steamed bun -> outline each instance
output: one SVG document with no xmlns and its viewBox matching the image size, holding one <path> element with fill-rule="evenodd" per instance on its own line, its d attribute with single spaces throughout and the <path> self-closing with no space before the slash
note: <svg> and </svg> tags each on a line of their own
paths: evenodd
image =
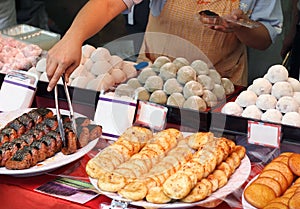
<svg viewBox="0 0 300 209">
<path fill-rule="evenodd" d="M 203 87 L 203 88 L 207 90 L 211 90 L 213 89 L 215 84 L 211 77 L 210 77 L 207 75 L 198 75 L 197 80 Z"/>
<path fill-rule="evenodd" d="M 180 93 L 173 93 L 168 97 L 167 101 L 167 105 L 179 107 L 179 108 L 183 107 L 184 101 L 185 103 L 185 100 L 184 96 Z"/>
<path fill-rule="evenodd" d="M 150 96 L 149 101 L 152 102 L 159 104 L 166 104 L 167 100 L 167 96 L 165 92 L 162 90 L 157 90 L 153 92 Z"/>
<path fill-rule="evenodd" d="M 275 109 L 277 103 L 277 99 L 273 95 L 267 94 L 263 94 L 259 96 L 256 101 L 256 106 L 262 110 Z"/>
<path fill-rule="evenodd" d="M 299 104 L 297 102 L 293 97 L 288 96 L 284 96 L 282 97 L 278 100 L 278 101 L 276 105 L 276 110 L 277 108 L 280 112 L 284 113 L 291 112 L 298 112 L 299 108 Z"/>
<path fill-rule="evenodd" d="M 109 50 L 103 47 L 98 47 L 97 49 L 96 47 L 96 51 L 95 49 L 90 56 L 91 60 L 94 62 L 100 61 L 100 60 L 109 62 L 110 58 L 111 60 L 111 55 Z"/>
<path fill-rule="evenodd" d="M 192 96 L 201 96 L 203 93 L 203 88 L 201 84 L 195 81 L 191 80 L 192 81 L 187 82 L 184 87 L 183 90 L 183 94 L 185 98 L 188 98 Z"/>
<path fill-rule="evenodd" d="M 284 115 L 282 118 L 282 119 L 281 123 L 286 125 L 297 126 L 295 127 L 300 127 L 300 114 L 297 112 L 289 112 L 285 114 Z"/>
<path fill-rule="evenodd" d="M 205 61 L 199 60 L 194 60 L 191 64 L 190 66 L 196 71 L 197 75 L 208 75 L 209 73 L 209 69 L 207 63 L 203 62 Z"/>
<path fill-rule="evenodd" d="M 178 79 L 173 78 L 172 79 L 168 79 L 164 84 L 163 89 L 168 95 L 170 95 L 174 93 L 181 93 L 183 91 L 183 87 L 182 86 L 177 80 Z"/>
<path fill-rule="evenodd" d="M 289 77 L 287 81 L 287 82 L 291 84 L 292 87 L 294 92 L 300 92 L 300 84 L 299 80 L 295 79 L 296 78 Z"/>
<path fill-rule="evenodd" d="M 205 101 L 208 107 L 214 107 L 216 105 L 218 100 L 216 95 L 209 90 L 204 90 L 203 93 L 202 97 Z"/>
<path fill-rule="evenodd" d="M 164 56 L 160 56 L 156 58 L 151 67 L 155 72 L 159 73 L 160 69 L 160 67 L 164 65 L 166 63 L 171 62 L 171 61 L 168 57 Z"/>
<path fill-rule="evenodd" d="M 280 81 L 273 84 L 273 85 L 272 89 L 271 94 L 277 98 L 278 99 L 279 99 L 284 96 L 293 96 L 293 89 L 290 83 L 289 83 L 285 81 Z"/>
<path fill-rule="evenodd" d="M 269 68 L 267 72 L 264 76 L 264 78 L 268 79 L 271 83 L 275 83 L 281 81 L 287 81 L 288 77 L 288 70 L 282 65 L 277 64 L 279 65 L 274 65 Z"/>
<path fill-rule="evenodd" d="M 255 119 L 256 119 L 260 120 L 263 113 L 262 112 L 256 105 L 249 105 L 251 106 L 247 106 L 242 113 L 242 117 L 250 118 Z"/>
<path fill-rule="evenodd" d="M 137 99 L 145 101 L 148 101 L 150 97 L 150 93 L 143 87 L 139 87 L 135 89 L 135 94 L 137 98 Z"/>
<path fill-rule="evenodd" d="M 162 90 L 163 88 L 163 81 L 161 77 L 154 75 L 156 76 L 152 76 L 148 77 L 146 81 L 145 80 L 145 84 L 144 86 L 149 92 L 153 92 L 157 90 Z"/>
<path fill-rule="evenodd" d="M 261 117 L 261 120 L 271 122 L 277 123 L 281 123 L 282 118 L 282 114 L 279 110 L 275 109 L 269 109 L 263 113 Z"/>
<path fill-rule="evenodd" d="M 241 116 L 242 112 L 243 112 L 243 108 L 235 102 L 229 102 L 225 104 L 221 110 L 222 113 L 225 114 L 237 116 Z"/>
<path fill-rule="evenodd" d="M 192 67 L 188 66 L 184 66 L 180 68 L 177 73 L 177 78 L 178 82 L 182 84 L 186 84 L 188 82 L 192 80 L 196 80 L 196 73 L 194 69 Z"/>
<path fill-rule="evenodd" d="M 161 65 L 159 76 L 165 81 L 171 78 L 176 78 L 176 74 L 178 69 L 176 65 L 174 63 L 168 62 L 170 63 L 165 63 L 162 67 Z"/>
<path fill-rule="evenodd" d="M 174 59 L 172 63 L 174 63 L 176 65 L 177 69 L 179 69 L 184 66 L 188 66 L 189 65 L 189 61 L 186 59 L 182 57 L 178 57 Z"/>
<path fill-rule="evenodd" d="M 270 94 L 272 89 L 272 85 L 270 81 L 264 78 L 258 78 L 254 80 L 252 86 L 251 85 L 251 90 L 257 94 L 258 96 L 264 94 Z"/>
<path fill-rule="evenodd" d="M 193 96 L 189 97 L 185 102 L 184 101 L 183 108 L 192 109 L 198 111 L 206 111 L 207 107 L 206 103 L 201 97 L 197 96 Z"/>
</svg>

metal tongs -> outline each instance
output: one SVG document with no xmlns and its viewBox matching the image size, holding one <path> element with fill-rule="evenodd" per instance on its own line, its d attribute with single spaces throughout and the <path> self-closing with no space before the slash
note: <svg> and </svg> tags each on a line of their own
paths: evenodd
<svg viewBox="0 0 300 209">
<path fill-rule="evenodd" d="M 63 123 L 63 120 L 61 116 L 58 100 L 58 93 L 57 84 L 54 89 L 55 104 L 57 116 L 57 118 L 59 130 L 63 144 L 64 147 L 68 146 L 67 145 Z M 77 136 L 76 122 L 74 117 L 74 113 L 70 97 L 67 84 L 65 80 L 64 75 L 62 75 L 62 78 L 64 89 L 66 96 L 69 109 L 69 116 L 72 124 L 72 128 L 75 135 Z"/>
</svg>

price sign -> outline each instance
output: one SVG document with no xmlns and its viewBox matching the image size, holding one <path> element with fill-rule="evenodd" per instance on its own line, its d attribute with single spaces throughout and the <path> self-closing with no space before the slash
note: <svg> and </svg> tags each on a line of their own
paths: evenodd
<svg viewBox="0 0 300 209">
<path fill-rule="evenodd" d="M 135 124 L 138 124 L 149 127 L 149 128 L 157 130 L 162 130 L 165 128 L 166 122 L 166 117 L 168 109 L 169 108 L 160 105 L 144 101 L 139 101 L 138 106 L 137 112 L 135 120 Z"/>
<path fill-rule="evenodd" d="M 280 147 L 281 131 L 281 125 L 259 122 L 252 121 L 248 121 L 248 143 L 252 144 L 256 144 L 269 147 L 278 148 Z"/>
</svg>

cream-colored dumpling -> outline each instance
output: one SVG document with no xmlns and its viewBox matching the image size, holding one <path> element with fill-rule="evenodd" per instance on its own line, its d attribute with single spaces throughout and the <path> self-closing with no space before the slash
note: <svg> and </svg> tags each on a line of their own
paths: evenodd
<svg viewBox="0 0 300 209">
<path fill-rule="evenodd" d="M 102 79 L 100 80 L 104 79 L 105 81 L 105 83 L 107 83 L 109 87 L 110 88 L 116 84 L 116 83 L 113 76 L 108 73 L 104 73 L 106 74 L 101 74 L 96 77 L 96 79 Z"/>
<path fill-rule="evenodd" d="M 85 76 L 90 80 L 94 79 L 97 77 L 95 75 L 88 71 L 87 72 Z"/>
<path fill-rule="evenodd" d="M 111 58 L 111 54 L 110 54 L 109 50 L 103 47 L 97 47 L 99 48 L 95 48 L 97 49 L 93 51 L 90 57 L 93 62 L 95 62 L 100 61 L 100 60 L 109 62 Z"/>
<path fill-rule="evenodd" d="M 160 69 L 160 67 L 164 65 L 166 63 L 171 62 L 171 61 L 168 57 L 164 56 L 161 56 L 157 57 L 151 66 L 151 67 L 155 72 L 159 73 Z"/>
<path fill-rule="evenodd" d="M 252 86 L 251 85 L 251 90 L 257 94 L 258 96 L 262 94 L 270 94 L 272 89 L 272 85 L 270 81 L 264 78 L 258 78 L 254 80 Z"/>
<path fill-rule="evenodd" d="M 216 95 L 209 90 L 204 90 L 203 93 L 202 97 L 205 101 L 208 107 L 212 107 L 216 106 L 216 105 L 218 101 Z"/>
<path fill-rule="evenodd" d="M 85 58 L 90 58 L 91 54 L 97 49 L 93 46 L 88 44 L 86 44 L 82 46 L 82 56 L 87 57 Z"/>
<path fill-rule="evenodd" d="M 297 112 L 289 112 L 283 115 L 281 123 L 286 125 L 297 126 L 295 127 L 300 127 L 300 114 Z"/>
<path fill-rule="evenodd" d="M 162 90 L 157 90 L 153 92 L 150 96 L 149 101 L 152 102 L 159 104 L 166 104 L 167 100 L 167 96 L 165 92 Z"/>
<path fill-rule="evenodd" d="M 42 73 L 45 72 L 46 72 L 46 58 L 42 58 L 37 62 L 36 67 L 36 69 L 37 71 Z"/>
<path fill-rule="evenodd" d="M 137 76 L 137 71 L 135 67 L 134 68 L 134 64 L 126 61 L 124 61 L 123 64 L 122 69 L 126 74 L 127 78 L 133 78 Z"/>
<path fill-rule="evenodd" d="M 235 101 L 236 103 L 242 107 L 246 107 L 251 105 L 255 105 L 256 104 L 257 96 L 253 91 L 244 90 L 246 91 L 242 91 L 238 96 Z"/>
<path fill-rule="evenodd" d="M 157 90 L 162 90 L 163 88 L 163 81 L 161 77 L 154 75 L 156 76 L 152 76 L 148 77 L 146 81 L 144 86 L 149 92 L 153 92 Z"/>
<path fill-rule="evenodd" d="M 300 107 L 300 92 L 294 92 L 293 97 L 297 102 L 299 105 Z"/>
<path fill-rule="evenodd" d="M 184 101 L 183 108 L 191 109 L 199 111 L 206 111 L 207 107 L 206 102 L 201 97 L 197 96 L 193 96 L 189 97 L 185 102 Z"/>
<path fill-rule="evenodd" d="M 288 77 L 288 70 L 282 65 L 277 64 L 279 65 L 274 65 L 269 68 L 267 72 L 264 76 L 264 78 L 268 79 L 271 83 L 275 83 L 281 81 L 287 81 Z"/>
<path fill-rule="evenodd" d="M 137 78 L 138 78 L 138 79 L 141 84 L 145 84 L 145 83 L 148 78 L 148 77 L 152 76 L 156 76 L 156 75 L 155 71 L 151 68 L 147 67 L 148 68 L 144 68 L 140 73 Z"/>
<path fill-rule="evenodd" d="M 202 85 L 204 89 L 208 90 L 212 90 L 214 88 L 214 84 L 215 84 L 211 77 L 210 77 L 207 75 L 198 75 L 197 77 L 197 81 Z"/>
<path fill-rule="evenodd" d="M 103 74 L 108 72 L 112 69 L 112 65 L 107 61 L 103 60 L 101 60 L 94 62 L 94 63 L 91 69 L 91 73 L 95 74 L 93 75 L 98 75 Z"/>
<path fill-rule="evenodd" d="M 244 109 L 242 113 L 242 117 L 256 119 L 260 120 L 263 113 L 262 112 L 256 105 L 252 105 L 248 106 Z"/>
<path fill-rule="evenodd" d="M 209 69 L 207 63 L 201 60 L 194 60 L 191 64 L 190 66 L 196 71 L 197 75 L 208 75 L 209 73 Z"/>
<path fill-rule="evenodd" d="M 123 65 L 123 59 L 117 55 L 112 55 L 110 60 L 109 61 L 111 65 L 115 68 L 117 68 L 121 69 Z"/>
<path fill-rule="evenodd" d="M 284 96 L 293 96 L 293 89 L 290 83 L 289 83 L 285 81 L 279 81 L 281 82 L 277 82 L 274 84 L 273 85 L 272 89 L 271 94 L 277 98 L 278 99 Z"/>
<path fill-rule="evenodd" d="M 183 94 L 186 99 L 192 96 L 201 96 L 203 93 L 203 88 L 201 84 L 199 82 L 191 80 L 192 81 L 187 82 L 184 86 L 183 90 Z"/>
<path fill-rule="evenodd" d="M 104 80 L 106 79 L 96 78 L 94 79 L 89 81 L 86 86 L 86 89 L 94 90 L 95 91 L 107 91 L 110 87 L 110 85 Z"/>
<path fill-rule="evenodd" d="M 225 99 L 226 97 L 225 90 L 223 86 L 219 84 L 215 84 L 213 89 L 212 91 L 216 96 L 219 101 Z"/>
<path fill-rule="evenodd" d="M 75 78 L 81 76 L 86 76 L 88 72 L 84 66 L 85 65 L 81 65 L 81 64 L 71 73 L 70 78 L 74 79 Z"/>
<path fill-rule="evenodd" d="M 183 107 L 184 101 L 185 103 L 185 100 L 184 96 L 180 93 L 173 93 L 168 97 L 167 101 L 167 105 L 179 107 L 179 108 Z"/>
<path fill-rule="evenodd" d="M 137 99 L 145 101 L 148 101 L 150 97 L 150 93 L 143 87 L 139 87 L 135 89 L 135 95 L 137 98 Z"/>
<path fill-rule="evenodd" d="M 275 109 L 269 109 L 263 113 L 261 117 L 261 120 L 269 122 L 277 123 L 281 123 L 282 118 L 282 114 L 279 110 Z"/>
<path fill-rule="evenodd" d="M 173 63 L 169 62 L 170 63 L 165 63 L 160 69 L 159 76 L 165 81 L 172 78 L 176 78 L 176 75 L 178 70 L 177 66 Z"/>
<path fill-rule="evenodd" d="M 180 68 L 177 73 L 177 79 L 179 83 L 183 84 L 183 85 L 192 80 L 196 81 L 196 72 L 192 67 L 188 66 L 184 66 Z"/>
<path fill-rule="evenodd" d="M 256 105 L 259 109 L 263 110 L 274 109 L 276 108 L 277 101 L 276 97 L 272 96 L 274 95 L 267 94 L 263 94 L 259 96 L 258 97 L 256 101 Z"/>
<path fill-rule="evenodd" d="M 225 90 L 225 94 L 227 95 L 232 94 L 235 90 L 235 88 L 233 83 L 230 79 L 226 78 L 221 78 L 221 84 L 224 88 Z"/>
<path fill-rule="evenodd" d="M 210 69 L 209 72 L 208 76 L 210 76 L 213 80 L 215 84 L 217 84 L 221 85 L 222 81 L 221 83 L 221 78 L 222 78 L 218 71 L 214 70 L 215 69 Z"/>
<path fill-rule="evenodd" d="M 142 86 L 140 82 L 139 82 L 137 78 L 130 78 L 127 82 L 128 85 L 135 89 L 136 89 Z"/>
<path fill-rule="evenodd" d="M 121 69 L 115 68 L 116 69 L 112 69 L 110 74 L 111 74 L 114 79 L 115 83 L 119 84 L 120 83 L 125 82 L 127 79 L 125 72 L 124 73 Z"/>
<path fill-rule="evenodd" d="M 89 57 L 88 60 L 87 58 L 84 64 L 84 68 L 85 67 L 87 71 L 91 71 L 92 67 L 94 63 Z"/>
<path fill-rule="evenodd" d="M 229 102 L 227 103 L 222 107 L 221 112 L 224 114 L 232 115 L 237 116 L 241 116 L 242 112 L 243 112 L 243 108 L 235 102 Z"/>
<path fill-rule="evenodd" d="M 287 81 L 288 82 L 290 83 L 292 87 L 294 92 L 300 92 L 300 84 L 299 80 L 295 79 L 296 78 L 289 77 Z"/>
<path fill-rule="evenodd" d="M 174 93 L 182 93 L 183 89 L 182 85 L 176 80 L 178 79 L 172 78 L 170 79 L 168 79 L 164 84 L 163 89 L 166 93 L 166 94 L 170 95 Z"/>
<path fill-rule="evenodd" d="M 277 108 L 280 112 L 284 113 L 291 112 L 298 112 L 299 108 L 299 104 L 298 103 L 293 97 L 288 96 L 284 96 L 282 97 L 281 97 L 278 101 L 276 105 L 276 110 Z"/>
<path fill-rule="evenodd" d="M 188 66 L 189 65 L 189 61 L 186 59 L 182 57 L 178 57 L 174 59 L 172 63 L 174 63 L 177 67 L 177 69 L 179 69 L 184 66 Z"/>
<path fill-rule="evenodd" d="M 132 98 L 134 98 L 135 94 L 135 90 L 130 86 L 127 84 L 121 84 L 117 86 L 115 90 L 115 94 L 118 96 L 126 96 Z"/>
<path fill-rule="evenodd" d="M 72 82 L 71 81 L 71 86 L 81 88 L 86 88 L 86 87 L 90 80 L 85 76 L 79 76 L 75 78 L 74 78 Z"/>
</svg>

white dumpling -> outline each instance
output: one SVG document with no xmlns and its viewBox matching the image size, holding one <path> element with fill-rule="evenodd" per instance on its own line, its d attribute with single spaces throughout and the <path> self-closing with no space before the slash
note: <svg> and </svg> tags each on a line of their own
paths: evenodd
<svg viewBox="0 0 300 209">
<path fill-rule="evenodd" d="M 118 68 L 121 69 L 123 65 L 123 59 L 117 55 L 112 55 L 109 61 L 109 62 L 114 68 Z"/>
<path fill-rule="evenodd" d="M 263 113 L 261 117 L 261 120 L 269 122 L 277 123 L 281 123 L 282 118 L 282 114 L 279 110 L 275 109 L 269 109 Z"/>
<path fill-rule="evenodd" d="M 242 91 L 238 96 L 235 101 L 238 104 L 242 107 L 246 107 L 251 105 L 255 105 L 256 104 L 257 96 L 253 91 L 244 90 L 246 91 Z"/>
<path fill-rule="evenodd" d="M 165 92 L 162 90 L 157 90 L 153 92 L 150 96 L 149 101 L 152 102 L 159 104 L 166 104 L 167 100 L 167 96 Z"/>
<path fill-rule="evenodd" d="M 170 79 L 169 79 L 164 83 L 163 88 L 163 89 L 166 93 L 166 94 L 170 95 L 174 93 L 182 93 L 183 89 L 182 85 L 176 80 L 178 79 L 172 78 Z"/>
<path fill-rule="evenodd" d="M 111 54 L 110 54 L 109 50 L 103 47 L 97 47 L 99 48 L 95 48 L 97 49 L 93 51 L 90 57 L 93 62 L 95 62 L 100 61 L 100 60 L 109 62 L 111 58 Z"/>
<path fill-rule="evenodd" d="M 108 85 L 109 87 L 110 88 L 116 84 L 114 78 L 115 77 L 113 77 L 108 73 L 104 73 L 106 74 L 101 74 L 96 77 L 96 79 L 100 79 L 101 81 L 103 78 Z"/>
<path fill-rule="evenodd" d="M 293 89 L 290 83 L 289 83 L 285 81 L 279 81 L 281 82 L 277 82 L 274 84 L 273 85 L 272 89 L 271 94 L 274 96 L 278 99 L 284 96 L 293 96 Z"/>
<path fill-rule="evenodd" d="M 79 76 L 75 78 L 74 78 L 72 82 L 71 81 L 71 86 L 81 88 L 86 88 L 86 87 L 90 80 L 85 76 Z"/>
<path fill-rule="evenodd" d="M 163 89 L 163 85 L 164 83 L 161 77 L 154 75 L 156 76 L 152 76 L 148 77 L 146 81 L 145 82 L 144 86 L 149 92 L 153 92 L 157 90 L 161 90 Z"/>
<path fill-rule="evenodd" d="M 75 67 L 75 70 L 71 73 L 70 78 L 75 79 L 77 77 L 82 76 L 86 76 L 88 71 L 85 69 L 87 68 L 83 67 L 85 66 L 80 64 L 76 69 Z"/>
<path fill-rule="evenodd" d="M 276 105 L 276 110 L 277 108 L 280 112 L 284 113 L 291 112 L 298 112 L 299 108 L 299 104 L 298 103 L 293 97 L 288 96 L 284 96 L 282 97 L 281 97 L 278 101 Z"/>
<path fill-rule="evenodd" d="M 85 58 L 90 58 L 91 54 L 97 49 L 93 46 L 88 44 L 84 44 L 86 45 L 83 45 L 81 51 L 82 49 L 82 56 L 87 57 Z"/>
<path fill-rule="evenodd" d="M 203 93 L 203 88 L 201 84 L 199 82 L 191 80 L 192 81 L 187 82 L 184 86 L 183 90 L 183 94 L 186 99 L 192 96 L 201 96 Z"/>
<path fill-rule="evenodd" d="M 227 103 L 222 107 L 221 112 L 224 114 L 232 115 L 237 116 L 241 116 L 242 112 L 243 112 L 243 108 L 235 102 L 229 102 Z"/>
<path fill-rule="evenodd" d="M 189 61 L 186 59 L 182 57 L 178 57 L 174 59 L 172 63 L 174 63 L 176 65 L 177 69 L 179 69 L 184 66 L 188 66 L 189 65 Z"/>
<path fill-rule="evenodd" d="M 39 79 L 42 73 L 36 70 L 36 67 L 32 67 L 27 71 L 36 75 L 37 75 L 38 79 Z M 1 61 L 0 60 L 0 62 L 1 62 Z M 0 69 L 1 69 L 1 68 L 0 67 Z"/>
<path fill-rule="evenodd" d="M 155 71 L 152 68 L 148 67 L 146 68 L 145 68 L 139 73 L 138 77 L 137 77 L 139 81 L 141 84 L 145 84 L 145 83 L 148 78 L 148 77 L 152 76 L 156 76 L 157 75 Z"/>
<path fill-rule="evenodd" d="M 215 84 L 217 84 L 221 85 L 221 76 L 218 71 L 214 70 L 215 69 L 210 69 L 209 72 L 208 76 L 212 78 Z"/>
<path fill-rule="evenodd" d="M 194 60 L 191 64 L 190 66 L 196 71 L 197 75 L 208 75 L 209 73 L 209 69 L 207 63 L 203 62 L 205 61 L 199 60 Z"/>
<path fill-rule="evenodd" d="M 263 110 L 274 109 L 276 108 L 277 100 L 275 96 L 268 94 L 263 94 L 259 96 L 258 97 L 256 101 L 256 105 L 259 109 Z"/>
<path fill-rule="evenodd" d="M 127 79 L 127 75 L 126 77 L 125 71 L 124 73 L 121 69 L 115 68 L 116 69 L 112 69 L 110 73 L 111 75 L 114 79 L 115 83 L 119 84 L 120 83 L 125 82 Z"/>
<path fill-rule="evenodd" d="M 133 63 L 128 62 L 124 61 L 122 66 L 122 70 L 126 73 L 127 78 L 133 78 L 137 76 L 137 72 L 136 68 L 135 68 Z"/>
<path fill-rule="evenodd" d="M 89 81 L 86 86 L 86 89 L 88 89 L 96 91 L 107 91 L 110 87 L 110 86 L 105 80 L 105 79 L 96 78 L 94 79 Z"/>
<path fill-rule="evenodd" d="M 221 84 L 224 88 L 225 90 L 225 94 L 227 95 L 232 94 L 235 90 L 235 88 L 233 83 L 230 79 L 226 78 L 221 78 Z"/>
<path fill-rule="evenodd" d="M 184 66 L 180 68 L 177 73 L 177 79 L 179 83 L 184 84 L 185 84 L 190 81 L 193 80 L 195 81 L 196 79 L 196 72 L 192 67 L 188 66 Z"/>
<path fill-rule="evenodd" d="M 272 89 L 272 85 L 270 81 L 264 78 L 258 78 L 254 80 L 252 86 L 251 85 L 251 90 L 257 94 L 258 96 L 264 94 L 270 94 Z"/>
<path fill-rule="evenodd" d="M 173 63 L 169 62 L 170 63 L 165 63 L 160 69 L 159 76 L 165 81 L 171 78 L 176 78 L 176 75 L 178 70 L 177 66 Z"/>
<path fill-rule="evenodd" d="M 178 107 L 180 108 L 184 106 L 183 105 L 185 101 L 185 100 L 184 96 L 180 93 L 173 93 L 168 97 L 167 101 L 167 105 Z"/>
<path fill-rule="evenodd" d="M 210 77 L 207 75 L 198 75 L 197 77 L 197 81 L 202 85 L 204 89 L 208 90 L 212 90 L 213 89 L 215 84 L 211 77 Z"/>
<path fill-rule="evenodd" d="M 219 101 L 225 99 L 226 97 L 225 90 L 223 86 L 219 84 L 215 84 L 213 89 L 212 91 L 216 96 Z"/>
<path fill-rule="evenodd" d="M 264 78 L 268 79 L 271 83 L 275 83 L 281 81 L 287 81 L 288 77 L 288 70 L 282 65 L 277 64 L 270 67 L 267 72 L 264 76 Z"/>
<path fill-rule="evenodd" d="M 294 92 L 300 92 L 300 84 L 299 80 L 295 79 L 296 78 L 289 77 L 287 81 L 288 82 L 290 83 L 292 87 Z"/>
<path fill-rule="evenodd" d="M 42 73 L 45 72 L 46 72 L 46 58 L 42 58 L 37 62 L 36 67 L 36 69 L 37 71 Z"/>
<path fill-rule="evenodd" d="M 297 112 L 289 112 L 283 115 L 281 123 L 286 125 L 297 126 L 295 127 L 300 127 L 300 114 Z"/>
<path fill-rule="evenodd" d="M 95 75 L 88 71 L 87 72 L 85 76 L 90 80 L 94 79 L 97 77 Z"/>
<path fill-rule="evenodd" d="M 161 56 L 157 57 L 151 66 L 151 67 L 155 72 L 159 73 L 160 69 L 160 67 L 164 65 L 166 63 L 171 62 L 171 61 L 168 57 L 164 56 Z"/>
<path fill-rule="evenodd" d="M 139 87 L 135 89 L 135 95 L 137 99 L 145 101 L 148 101 L 150 97 L 150 93 L 143 87 Z"/>
<path fill-rule="evenodd" d="M 94 63 L 89 57 L 88 60 L 87 58 L 84 64 L 84 68 L 85 67 L 87 71 L 91 71 L 92 67 Z"/>
<path fill-rule="evenodd" d="M 190 97 L 184 102 L 183 107 L 184 108 L 190 109 L 198 111 L 206 111 L 207 107 L 206 103 L 201 97 L 197 96 L 192 96 Z"/>
<path fill-rule="evenodd" d="M 128 85 L 135 89 L 136 89 L 142 86 L 140 82 L 139 82 L 137 78 L 130 78 L 127 82 Z"/>
<path fill-rule="evenodd" d="M 263 113 L 262 112 L 256 105 L 252 105 L 248 106 L 244 109 L 242 113 L 242 117 L 256 119 L 260 120 Z"/>
<path fill-rule="evenodd" d="M 294 92 L 293 97 L 297 102 L 299 105 L 300 107 L 300 92 Z"/>
<path fill-rule="evenodd" d="M 94 62 L 91 69 L 91 73 L 95 74 L 93 75 L 98 75 L 103 74 L 108 72 L 112 69 L 112 65 L 107 61 L 103 60 L 99 60 L 99 61 Z"/>
<path fill-rule="evenodd" d="M 202 97 L 205 101 L 208 107 L 212 107 L 216 106 L 217 102 L 218 102 L 218 100 L 215 94 L 213 93 L 209 90 L 204 90 L 203 93 Z"/>
<path fill-rule="evenodd" d="M 132 98 L 134 98 L 135 94 L 135 89 L 134 89 L 130 86 L 127 84 L 121 84 L 117 86 L 115 90 L 115 94 L 118 96 L 126 96 Z"/>
</svg>

